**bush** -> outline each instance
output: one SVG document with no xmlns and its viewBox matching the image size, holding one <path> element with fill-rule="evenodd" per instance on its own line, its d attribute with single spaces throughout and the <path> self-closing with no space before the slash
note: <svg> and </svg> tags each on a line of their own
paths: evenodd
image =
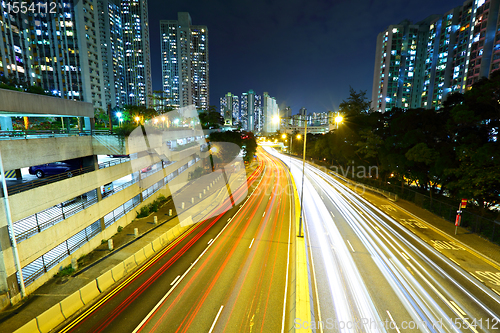
<svg viewBox="0 0 500 333">
<path fill-rule="evenodd" d="M 146 217 L 148 216 L 150 212 L 149 211 L 149 206 L 150 205 L 141 207 L 140 211 L 138 213 L 136 210 L 137 216 L 135 216 L 139 218 Z"/>
<path fill-rule="evenodd" d="M 75 272 L 75 271 L 71 265 L 68 265 L 59 271 L 56 275 L 57 277 L 61 277 L 70 275 Z"/>
<path fill-rule="evenodd" d="M 123 229 L 122 225 L 121 227 L 120 225 L 117 229 L 117 232 L 121 232 Z"/>
<path fill-rule="evenodd" d="M 157 200 L 153 201 L 149 206 L 148 204 L 149 208 L 149 211 L 152 212 L 157 212 L 159 207 L 159 202 L 160 201 Z"/>
</svg>

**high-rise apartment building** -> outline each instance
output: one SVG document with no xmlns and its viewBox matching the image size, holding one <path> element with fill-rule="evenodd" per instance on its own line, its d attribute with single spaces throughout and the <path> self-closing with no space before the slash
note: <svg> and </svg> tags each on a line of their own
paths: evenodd
<svg viewBox="0 0 500 333">
<path fill-rule="evenodd" d="M 498 17 L 500 6 L 500 0 L 467 0 L 460 6 L 452 9 L 443 15 L 433 15 L 418 23 L 414 24 L 406 20 L 397 25 L 392 25 L 378 35 L 377 42 L 372 97 L 372 109 L 383 112 L 393 107 L 408 108 L 440 108 L 447 96 L 454 92 L 462 93 L 483 77 L 487 77 L 500 67 L 500 21 Z"/>
<path fill-rule="evenodd" d="M 41 86 L 45 91 L 62 98 L 91 102 L 95 109 L 106 109 L 109 104 L 113 107 L 129 104 L 145 105 L 151 90 L 151 77 L 149 61 L 149 36 L 147 26 L 147 2 L 135 0 L 84 0 L 80 1 L 60 0 L 55 8 L 56 13 L 47 14 L 28 11 L 8 14 L 5 2 L 1 4 L 0 27 L 0 75 L 15 78 L 19 81 Z M 127 35 L 127 59 L 124 55 L 124 35 Z M 128 20 L 124 30 L 123 19 Z"/>
<path fill-rule="evenodd" d="M 150 49 L 148 14 L 148 5 L 147 0 L 121 0 L 121 14 L 123 34 L 124 59 L 125 87 L 125 99 L 124 104 L 149 106 L 149 96 L 153 92 L 152 87 L 151 72 Z"/>
<path fill-rule="evenodd" d="M 279 128 L 280 123 L 279 122 L 279 109 L 275 98 L 270 96 L 267 92 L 264 92 L 262 99 L 262 106 L 264 121 L 263 127 L 263 131 L 267 133 L 272 133 L 276 132 Z"/>
<path fill-rule="evenodd" d="M 230 126 L 235 126 L 241 123 L 241 120 L 239 110 L 239 100 L 238 96 L 232 94 L 232 93 L 228 92 L 225 96 L 220 99 L 220 112 L 224 120 L 225 125 Z"/>
<path fill-rule="evenodd" d="M 242 128 L 253 133 L 262 131 L 263 125 L 262 103 L 262 99 L 261 95 L 257 95 L 253 90 L 249 90 L 248 92 L 242 93 L 240 100 L 240 109 Z"/>
<path fill-rule="evenodd" d="M 85 33 L 78 34 L 77 25 L 77 17 L 80 13 L 74 13 L 78 8 L 73 6 L 73 0 L 59 1 L 55 9 L 56 13 L 49 14 L 28 12 L 9 13 L 5 2 L 0 3 L 0 76 L 16 78 L 19 82 L 27 82 L 41 86 L 46 91 L 56 96 L 69 99 L 84 100 L 84 85 L 83 72 L 89 72 L 90 67 L 95 68 L 96 64 L 82 61 L 88 55 L 80 52 L 80 39 L 85 38 Z M 98 105 L 96 98 L 92 104 Z M 87 95 L 87 102 L 91 101 Z"/>
<path fill-rule="evenodd" d="M 208 110 L 209 100 L 209 86 L 208 31 L 207 27 L 202 25 L 192 25 L 191 18 L 188 12 L 178 12 L 178 20 L 164 20 L 160 21 L 163 88 L 172 106 L 181 107 L 193 105 L 204 110 Z"/>
<path fill-rule="evenodd" d="M 125 90 L 125 76 L 122 22 L 120 8 L 120 0 L 102 0 L 97 2 L 98 10 L 99 25 L 100 45 L 102 61 L 102 65 L 105 101 L 106 105 L 111 105 L 112 108 L 118 107 L 122 107 L 126 97 Z"/>
</svg>

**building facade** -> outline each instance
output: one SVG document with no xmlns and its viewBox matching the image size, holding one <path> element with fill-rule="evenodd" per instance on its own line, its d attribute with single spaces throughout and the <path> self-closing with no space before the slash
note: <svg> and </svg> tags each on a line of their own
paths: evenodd
<svg viewBox="0 0 500 333">
<path fill-rule="evenodd" d="M 239 109 L 239 100 L 238 96 L 232 94 L 232 93 L 228 92 L 225 96 L 220 99 L 220 112 L 224 120 L 224 124 L 227 126 L 236 126 L 241 123 L 241 119 Z"/>
<path fill-rule="evenodd" d="M 500 6 L 500 0 L 468 0 L 458 7 L 451 9 L 443 15 L 433 15 L 415 24 L 405 20 L 397 25 L 392 25 L 378 35 L 377 40 L 372 96 L 372 110 L 384 112 L 394 107 L 403 108 L 440 108 L 448 95 L 454 92 L 463 93 L 482 78 L 487 77 L 500 67 L 500 22 L 498 17 Z"/>
<path fill-rule="evenodd" d="M 54 13 L 40 13 L 28 11 L 24 14 L 20 11 L 16 14 L 8 12 L 7 5 L 3 1 L 1 7 L 0 28 L 0 75 L 6 78 L 14 78 L 19 82 L 40 86 L 48 93 L 61 98 L 90 102 L 94 108 L 106 110 L 109 105 L 114 108 L 128 104 L 147 105 L 147 97 L 151 92 L 151 73 L 149 55 L 149 36 L 147 20 L 147 1 L 131 0 L 109 0 L 83 1 L 58 0 Z"/>
<path fill-rule="evenodd" d="M 270 96 L 267 92 L 264 92 L 262 97 L 263 123 L 263 128 L 262 130 L 266 133 L 272 133 L 276 132 L 279 128 L 280 124 L 279 117 L 279 109 L 275 98 Z"/>
<path fill-rule="evenodd" d="M 208 30 L 206 26 L 200 25 L 192 25 L 191 18 L 188 12 L 178 12 L 178 20 L 160 20 L 161 49 L 162 59 L 162 71 L 163 89 L 169 99 L 171 105 L 175 107 L 181 107 L 193 105 L 204 110 L 208 110 L 209 100 L 209 64 L 208 41 Z"/>
<path fill-rule="evenodd" d="M 124 104 L 129 105 L 139 105 L 150 106 L 149 96 L 153 92 L 152 88 L 151 71 L 150 46 L 148 12 L 148 4 L 147 0 L 121 0 L 121 14 L 123 34 L 125 86 L 125 97 Z"/>
</svg>

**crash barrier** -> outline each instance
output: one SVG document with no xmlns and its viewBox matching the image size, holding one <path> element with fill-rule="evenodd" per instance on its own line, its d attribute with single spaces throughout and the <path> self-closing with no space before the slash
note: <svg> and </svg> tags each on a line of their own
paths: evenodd
<svg viewBox="0 0 500 333">
<path fill-rule="evenodd" d="M 101 275 L 80 289 L 53 306 L 14 332 L 15 333 L 45 333 L 52 330 L 83 307 L 91 302 L 118 281 L 148 259 L 152 257 L 182 234 L 188 228 L 177 225 L 161 235 L 138 251 L 123 261 Z"/>
</svg>

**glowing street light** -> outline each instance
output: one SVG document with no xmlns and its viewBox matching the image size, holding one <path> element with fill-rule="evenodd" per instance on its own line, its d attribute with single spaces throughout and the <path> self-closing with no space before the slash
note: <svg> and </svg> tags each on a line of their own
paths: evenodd
<svg viewBox="0 0 500 333">
<path fill-rule="evenodd" d="M 278 122 L 279 124 L 280 117 L 276 115 L 272 117 L 272 122 L 277 124 Z"/>
<path fill-rule="evenodd" d="M 138 116 L 136 116 L 135 119 L 137 126 L 138 124 L 138 123 L 140 119 L 140 117 Z"/>
<path fill-rule="evenodd" d="M 163 116 L 162 115 L 161 119 L 163 123 L 162 128 L 164 128 L 165 121 L 165 117 Z"/>
<path fill-rule="evenodd" d="M 335 124 L 336 122 L 337 130 L 339 125 L 343 120 L 343 117 L 338 113 L 336 117 L 334 118 Z"/>
<path fill-rule="evenodd" d="M 284 134 L 283 133 L 281 137 L 283 138 L 281 139 L 286 139 L 287 137 L 285 133 Z"/>
</svg>

